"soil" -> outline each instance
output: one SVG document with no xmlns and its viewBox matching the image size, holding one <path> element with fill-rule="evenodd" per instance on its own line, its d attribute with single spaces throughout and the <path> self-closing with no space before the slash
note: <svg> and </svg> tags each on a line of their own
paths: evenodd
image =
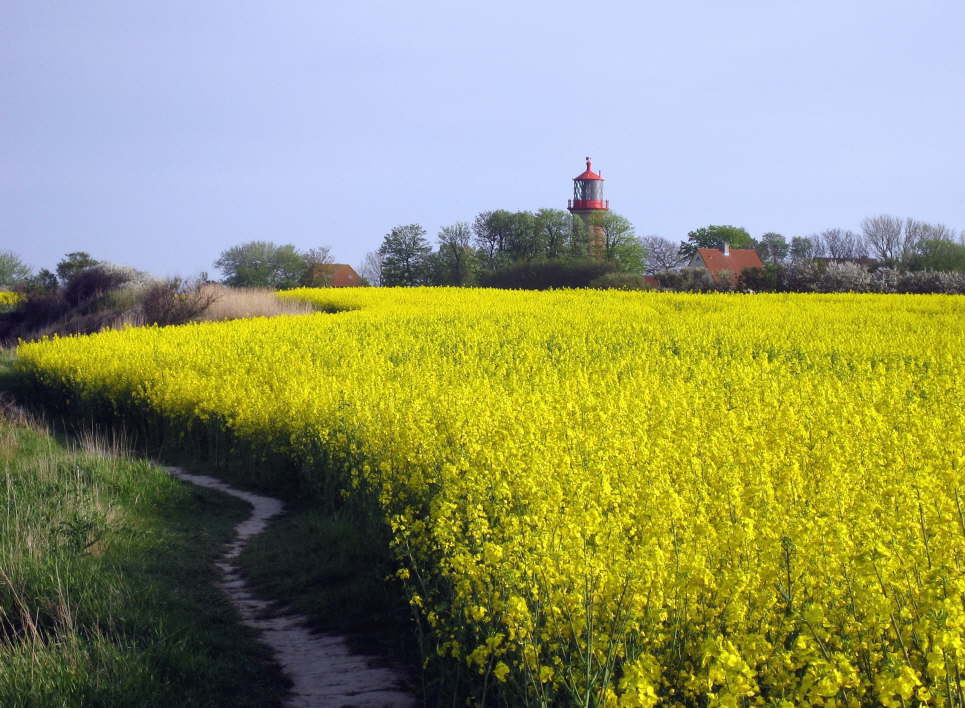
<svg viewBox="0 0 965 708">
<path fill-rule="evenodd" d="M 378 657 L 360 655 L 351 651 L 344 637 L 336 634 L 322 634 L 310 632 L 305 617 L 297 614 L 272 612 L 273 604 L 255 597 L 240 574 L 237 559 L 247 541 L 265 529 L 269 519 L 283 512 L 284 506 L 280 500 L 239 490 L 214 477 L 192 474 L 175 467 L 168 467 L 170 473 L 178 479 L 203 487 L 217 490 L 243 500 L 252 506 L 252 515 L 236 527 L 236 539 L 227 546 L 225 554 L 218 563 L 222 576 L 221 587 L 238 610 L 245 624 L 258 630 L 264 642 L 272 648 L 279 664 L 292 682 L 293 686 L 285 705 L 295 708 L 356 706 L 360 707 L 401 708 L 416 705 L 415 695 L 407 688 L 406 674 Z"/>
</svg>

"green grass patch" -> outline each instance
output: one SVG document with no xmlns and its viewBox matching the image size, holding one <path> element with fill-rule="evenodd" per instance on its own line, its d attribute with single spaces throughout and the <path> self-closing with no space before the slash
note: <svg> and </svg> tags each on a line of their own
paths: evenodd
<svg viewBox="0 0 965 708">
<path fill-rule="evenodd" d="M 65 447 L 42 428 L 14 415 L 8 406 L 0 424 L 0 706 L 96 705 L 277 706 L 288 685 L 266 650 L 240 622 L 219 588 L 213 563 L 232 534 L 233 526 L 248 514 L 246 504 L 231 497 L 179 484 L 158 466 L 125 455 L 123 445 L 91 435 Z"/>
</svg>

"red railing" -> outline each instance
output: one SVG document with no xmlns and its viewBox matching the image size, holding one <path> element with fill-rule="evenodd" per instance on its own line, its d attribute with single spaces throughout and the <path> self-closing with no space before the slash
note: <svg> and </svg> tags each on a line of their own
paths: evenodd
<svg viewBox="0 0 965 708">
<path fill-rule="evenodd" d="M 608 210 L 609 206 L 609 200 L 574 200 L 570 199 L 568 202 L 568 210 Z"/>
</svg>

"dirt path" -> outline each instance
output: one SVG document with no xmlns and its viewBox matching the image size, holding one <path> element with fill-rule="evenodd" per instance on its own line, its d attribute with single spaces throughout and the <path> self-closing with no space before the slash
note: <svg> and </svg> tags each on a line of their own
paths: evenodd
<svg viewBox="0 0 965 708">
<path fill-rule="evenodd" d="M 363 707 L 407 707 L 417 705 L 414 696 L 403 689 L 404 678 L 401 673 L 389 668 L 373 666 L 373 658 L 351 653 L 343 636 L 328 634 L 314 634 L 307 629 L 305 617 L 295 614 L 283 614 L 264 619 L 269 603 L 255 598 L 240 574 L 237 558 L 247 541 L 265 529 L 268 520 L 283 511 L 283 504 L 279 500 L 238 490 L 213 477 L 191 474 L 179 468 L 169 467 L 171 474 L 177 478 L 196 485 L 217 490 L 241 499 L 253 506 L 252 515 L 236 527 L 237 538 L 226 548 L 225 554 L 218 564 L 223 576 L 221 586 L 240 613 L 245 624 L 257 629 L 266 643 L 272 648 L 281 667 L 293 682 L 293 690 L 285 705 L 295 708 L 356 706 Z"/>
</svg>

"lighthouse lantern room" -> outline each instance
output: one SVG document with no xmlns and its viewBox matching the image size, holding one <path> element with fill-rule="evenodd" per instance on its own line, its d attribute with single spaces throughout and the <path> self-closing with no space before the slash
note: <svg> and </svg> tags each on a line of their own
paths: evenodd
<svg viewBox="0 0 965 708">
<path fill-rule="evenodd" d="M 574 198 L 568 201 L 568 208 L 573 214 L 603 210 L 608 210 L 608 200 L 603 199 L 603 179 L 601 175 L 593 172 L 591 168 L 591 158 L 586 156 L 586 170 L 573 179 L 574 187 Z"/>
<path fill-rule="evenodd" d="M 607 212 L 609 208 L 609 201 L 603 199 L 603 184 L 604 180 L 601 175 L 593 172 L 591 166 L 591 159 L 588 155 L 586 159 L 586 170 L 573 179 L 574 186 L 573 199 L 568 200 L 568 210 L 575 216 L 579 216 L 589 236 L 589 248 L 590 254 L 596 257 L 602 257 L 604 249 L 604 239 L 603 228 L 598 224 L 591 224 L 591 218 L 593 214 L 601 214 Z"/>
</svg>

